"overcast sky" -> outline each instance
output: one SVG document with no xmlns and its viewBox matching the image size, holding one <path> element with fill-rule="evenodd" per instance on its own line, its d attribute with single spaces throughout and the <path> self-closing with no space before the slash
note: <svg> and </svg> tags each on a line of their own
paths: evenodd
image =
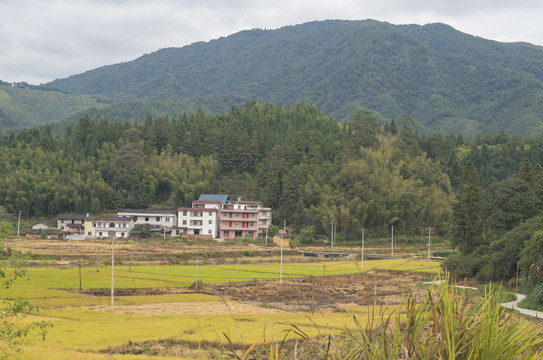
<svg viewBox="0 0 543 360">
<path fill-rule="evenodd" d="M 198 41 L 207 41 L 247 29 L 257 28 L 272 29 L 316 20 L 335 19 L 372 19 L 398 24 L 423 24 L 439 22 L 447 24 L 463 32 L 489 39 L 508 42 L 524 41 L 543 46 L 543 1 L 539 0 L 156 0 L 0 0 L 0 80 L 11 82 L 22 81 L 38 84 L 65 77 L 101 66 L 130 60 L 165 47 L 180 47 Z"/>
</svg>

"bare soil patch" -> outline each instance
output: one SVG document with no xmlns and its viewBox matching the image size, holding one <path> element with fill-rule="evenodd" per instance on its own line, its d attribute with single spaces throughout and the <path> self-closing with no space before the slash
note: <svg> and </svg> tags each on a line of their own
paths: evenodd
<svg viewBox="0 0 543 360">
<path fill-rule="evenodd" d="M 218 296 L 227 296 L 234 300 L 242 301 L 294 311 L 305 311 L 317 309 L 321 311 L 334 310 L 346 304 L 367 305 L 381 305 L 398 304 L 401 300 L 402 294 L 412 292 L 417 298 L 426 295 L 426 287 L 419 286 L 424 275 L 419 274 L 384 272 L 379 272 L 376 277 L 374 273 L 366 273 L 354 275 L 339 276 L 322 278 L 287 279 L 282 282 L 276 281 L 223 284 L 210 287 L 206 289 Z"/>
</svg>

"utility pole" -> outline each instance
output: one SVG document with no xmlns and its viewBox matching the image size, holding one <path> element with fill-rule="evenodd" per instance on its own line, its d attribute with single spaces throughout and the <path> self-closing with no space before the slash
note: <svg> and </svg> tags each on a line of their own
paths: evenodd
<svg viewBox="0 0 543 360">
<path fill-rule="evenodd" d="M 268 242 L 268 227 L 266 227 L 266 239 L 265 243 L 267 246 Z"/>
<path fill-rule="evenodd" d="M 517 260 L 517 264 L 516 279 L 516 288 L 515 292 L 518 293 L 518 287 L 519 271 L 519 263 Z"/>
<path fill-rule="evenodd" d="M 427 227 L 428 233 L 428 254 L 427 259 L 430 260 L 430 256 L 431 242 L 431 231 L 434 230 L 430 227 Z"/>
<path fill-rule="evenodd" d="M 98 253 L 98 249 L 96 249 L 96 271 L 99 272 L 99 260 Z"/>
<path fill-rule="evenodd" d="M 331 224 L 331 237 L 330 235 L 331 248 L 333 248 L 334 244 L 334 220 L 332 217 Z"/>
<path fill-rule="evenodd" d="M 281 237 L 281 245 L 280 264 L 280 283 L 282 283 L 283 271 L 283 243 L 284 237 L 286 234 L 286 220 L 284 220 L 284 232 Z"/>
<path fill-rule="evenodd" d="M 363 229 L 362 234 L 361 251 L 361 267 L 363 270 L 364 264 L 364 247 L 365 233 L 365 229 Z"/>
<path fill-rule="evenodd" d="M 18 218 L 18 222 L 17 233 L 17 237 L 19 237 L 20 224 L 21 212 L 22 211 L 19 211 Z"/>
<path fill-rule="evenodd" d="M 195 289 L 198 290 L 198 262 L 199 258 L 197 256 L 196 265 L 196 276 Z"/>
<path fill-rule="evenodd" d="M 394 228 L 392 223 L 391 228 L 391 255 L 395 254 L 394 253 Z"/>
<path fill-rule="evenodd" d="M 79 292 L 83 291 L 82 290 L 82 286 L 81 273 L 81 263 L 78 263 L 79 271 Z"/>
<path fill-rule="evenodd" d="M 114 304 L 114 238 L 112 238 L 112 255 L 111 274 L 111 306 L 115 305 Z"/>
</svg>

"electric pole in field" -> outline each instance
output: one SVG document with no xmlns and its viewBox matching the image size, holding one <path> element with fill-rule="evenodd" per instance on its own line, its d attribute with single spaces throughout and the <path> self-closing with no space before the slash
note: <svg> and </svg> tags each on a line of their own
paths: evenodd
<svg viewBox="0 0 543 360">
<path fill-rule="evenodd" d="M 363 270 L 364 262 L 364 245 L 365 235 L 365 231 L 363 228 L 362 234 L 361 251 L 361 267 Z"/>
<path fill-rule="evenodd" d="M 394 253 L 394 228 L 392 223 L 391 228 L 391 255 L 395 254 Z"/>
<path fill-rule="evenodd" d="M 115 305 L 114 304 L 114 238 L 112 238 L 112 255 L 111 274 L 111 306 Z"/>
<path fill-rule="evenodd" d="M 429 261 L 430 257 L 431 241 L 431 231 L 434 230 L 430 227 L 427 227 L 426 229 L 428 232 L 428 254 L 427 258 Z"/>
<path fill-rule="evenodd" d="M 281 239 L 281 245 L 280 264 L 280 283 L 282 283 L 283 271 L 283 245 L 284 237 L 286 234 L 286 220 L 284 220 L 284 234 L 282 234 Z"/>
<path fill-rule="evenodd" d="M 331 237 L 330 235 L 331 248 L 333 248 L 334 244 L 334 220 L 332 217 L 331 224 Z"/>
<path fill-rule="evenodd" d="M 17 233 L 17 237 L 19 237 L 20 223 L 21 215 L 21 211 L 19 211 L 18 216 L 18 220 Z"/>
</svg>

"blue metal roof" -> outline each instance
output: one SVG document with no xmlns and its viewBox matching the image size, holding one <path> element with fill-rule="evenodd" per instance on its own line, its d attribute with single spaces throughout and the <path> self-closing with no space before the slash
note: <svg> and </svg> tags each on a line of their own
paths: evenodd
<svg viewBox="0 0 543 360">
<path fill-rule="evenodd" d="M 201 201 L 219 201 L 222 203 L 226 203 L 229 199 L 229 195 L 213 194 L 201 194 L 198 200 Z"/>
</svg>

